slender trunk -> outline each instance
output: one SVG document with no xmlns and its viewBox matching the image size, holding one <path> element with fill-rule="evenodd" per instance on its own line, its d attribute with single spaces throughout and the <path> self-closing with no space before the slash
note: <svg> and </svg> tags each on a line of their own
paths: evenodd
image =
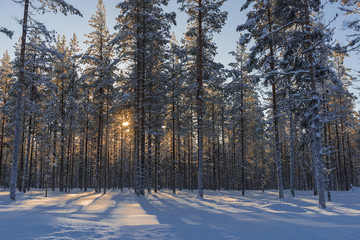
<svg viewBox="0 0 360 240">
<path fill-rule="evenodd" d="M 88 151 L 89 129 L 89 120 L 88 116 L 86 116 L 85 131 L 85 143 L 84 160 L 84 190 L 86 193 L 88 186 L 88 176 L 89 172 L 88 159 Z"/>
<path fill-rule="evenodd" d="M 52 155 L 53 159 L 52 168 L 52 191 L 55 191 L 56 181 L 56 150 L 56 143 L 57 135 L 56 128 L 57 122 L 55 119 L 54 128 L 54 135 L 53 144 Z"/>
<path fill-rule="evenodd" d="M 326 122 L 323 128 L 324 144 L 325 149 L 326 147 L 327 152 L 325 156 L 326 164 L 326 170 L 325 181 L 326 185 L 327 197 L 328 201 L 331 201 L 330 183 L 329 179 L 330 175 L 330 161 L 328 151 L 329 151 L 327 131 L 327 125 Z M 324 110 L 326 109 L 324 105 Z"/>
<path fill-rule="evenodd" d="M 345 151 L 345 137 L 343 120 L 341 118 L 340 123 L 341 136 L 342 150 L 341 148 L 343 158 L 343 162 L 344 176 L 345 190 L 348 191 L 349 191 L 350 187 L 349 186 L 349 176 L 347 168 L 347 159 Z"/>
<path fill-rule="evenodd" d="M 272 87 L 272 96 L 274 124 L 274 131 L 275 153 L 275 160 L 277 167 L 277 182 L 279 198 L 280 199 L 284 198 L 283 184 L 282 169 L 281 152 L 281 148 L 279 126 L 278 106 L 277 101 L 277 85 L 275 80 L 273 76 L 272 79 L 271 83 Z M 271 71 L 275 71 L 275 67 L 274 56 L 275 58 L 273 43 L 271 39 L 270 48 L 270 55 L 271 59 L 272 59 L 270 63 Z M 272 32 L 272 24 L 271 11 L 269 6 L 268 9 L 268 18 L 269 32 Z"/>
<path fill-rule="evenodd" d="M 354 177 L 355 173 L 354 172 L 354 167 L 352 157 L 351 147 L 350 140 L 350 135 L 351 134 L 347 133 L 347 141 L 348 155 L 350 167 L 350 179 L 351 187 L 355 184 Z"/>
<path fill-rule="evenodd" d="M 145 140 L 146 135 L 145 132 L 145 80 L 145 39 L 143 39 L 142 44 L 142 54 L 141 59 L 142 63 L 141 82 L 141 96 L 140 115 L 141 113 L 140 120 L 140 127 L 141 131 L 140 138 L 140 153 L 141 151 L 140 160 L 140 165 L 141 185 L 140 194 L 143 195 L 145 194 L 145 147 L 146 149 Z M 145 22 L 143 25 L 143 31 L 145 37 L 145 31 Z"/>
<path fill-rule="evenodd" d="M 75 137 L 73 137 L 72 142 L 72 149 L 71 153 L 72 151 L 71 158 L 71 171 L 70 186 L 71 191 L 74 187 L 75 173 Z M 79 159 L 78 161 L 79 163 L 79 168 L 81 164 L 81 163 Z M 80 184 L 76 184 L 76 187 L 80 186 L 78 185 Z M 78 172 L 79 174 L 80 175 L 80 171 Z M 80 176 L 78 177 L 80 178 Z"/>
<path fill-rule="evenodd" d="M 198 163 L 199 167 L 198 174 L 198 197 L 203 198 L 203 192 L 204 188 L 203 183 L 203 110 L 203 54 L 203 19 L 202 4 L 202 0 L 198 0 L 198 10 L 199 8 L 198 17 L 198 94 L 197 92 L 198 100 Z"/>
<path fill-rule="evenodd" d="M 140 197 L 142 185 L 141 184 L 142 179 L 141 178 L 141 169 L 140 154 L 140 150 L 141 122 L 140 118 L 142 101 L 141 100 L 141 70 L 142 66 L 141 57 L 141 42 L 140 37 L 141 31 L 139 26 L 138 26 L 136 30 L 137 34 L 136 47 L 136 85 L 135 89 L 136 93 L 135 119 L 134 140 L 134 161 L 136 172 L 135 189 L 135 193 Z M 140 26 L 140 12 L 141 0 L 137 0 L 136 24 Z"/>
<path fill-rule="evenodd" d="M 22 191 L 22 180 L 24 177 L 24 157 L 25 139 L 25 125 L 26 121 L 25 110 L 23 113 L 22 133 L 21 142 L 20 164 L 20 168 L 18 170 L 18 181 L 17 186 L 19 191 Z"/>
<path fill-rule="evenodd" d="M 121 126 L 120 139 L 121 137 L 120 142 L 120 167 L 119 172 L 120 170 L 119 183 L 121 191 L 123 191 L 123 170 L 124 154 L 124 139 L 123 130 L 123 126 Z"/>
<path fill-rule="evenodd" d="M 313 162 L 312 167 L 313 167 L 312 171 L 313 169 L 313 195 L 316 196 L 318 195 L 318 191 L 317 178 L 317 167 L 316 163 Z M 313 149 L 312 151 L 314 151 Z"/>
<path fill-rule="evenodd" d="M 29 174 L 27 186 L 28 190 L 29 191 L 31 187 L 37 186 L 35 185 L 33 179 L 37 180 L 36 179 L 37 170 L 37 152 L 35 148 L 35 160 L 33 157 L 34 148 L 35 140 L 35 136 L 33 136 L 33 137 L 31 140 L 30 154 L 29 159 L 30 157 L 29 163 L 30 161 L 29 170 Z M 35 167 L 33 166 L 35 163 Z M 33 174 L 35 175 L 33 178 Z"/>
<path fill-rule="evenodd" d="M 337 165 L 339 184 L 337 185 L 340 185 L 340 190 L 343 191 L 344 189 L 345 184 L 344 183 L 344 178 L 342 160 L 342 152 L 340 149 L 340 137 L 338 123 L 336 119 L 335 124 L 335 128 L 336 142 L 336 146 L 337 150 L 336 151 L 337 155 L 337 159 L 336 163 Z"/>
<path fill-rule="evenodd" d="M 61 95 L 60 104 L 61 104 L 60 108 L 61 118 L 60 137 L 60 172 L 59 176 L 60 192 L 64 191 L 64 186 L 66 179 L 64 179 L 65 169 L 66 165 L 65 160 L 65 131 L 66 117 L 65 104 L 66 106 L 65 95 L 65 86 L 64 79 L 62 79 L 61 84 Z"/>
<path fill-rule="evenodd" d="M 189 145 L 188 137 L 185 137 L 184 140 L 184 148 L 183 165 L 183 186 L 184 188 L 188 188 L 188 177 L 187 179 L 188 173 L 188 159 L 189 161 L 188 154 Z"/>
<path fill-rule="evenodd" d="M 69 129 L 69 134 L 67 144 L 67 151 L 66 162 L 66 166 L 67 170 L 65 176 L 66 177 L 66 181 L 65 192 L 70 192 L 70 186 L 69 175 L 71 179 L 71 175 L 72 171 L 70 164 L 71 160 L 71 152 L 72 138 L 72 131 L 73 130 Z M 70 127 L 71 125 L 71 120 L 70 122 Z"/>
<path fill-rule="evenodd" d="M 20 140 L 21 130 L 21 115 L 23 107 L 23 88 L 25 73 L 24 74 L 25 66 L 25 61 L 26 41 L 28 22 L 28 12 L 29 4 L 30 0 L 25 0 L 24 11 L 24 15 L 22 23 L 22 33 L 21 44 L 20 61 L 18 82 L 16 102 L 15 117 L 14 143 L 13 146 L 13 156 L 11 176 L 10 189 L 10 198 L 15 201 L 16 199 L 17 172 L 18 168 L 18 153 Z"/>
<path fill-rule="evenodd" d="M 222 185 L 224 186 L 225 179 L 224 178 L 224 173 L 227 168 L 226 150 L 225 147 L 225 129 L 224 125 L 225 119 L 224 106 L 222 106 L 221 109 L 222 113 L 221 128 L 222 149 L 222 153 L 221 164 L 223 171 L 221 171 L 222 175 L 221 177 L 221 181 L 223 184 L 220 184 L 220 189 Z"/>
<path fill-rule="evenodd" d="M 0 145 L 0 185 L 6 186 L 5 185 L 4 180 L 5 172 L 5 170 L 3 174 L 3 164 L 4 154 L 3 152 L 4 148 L 4 144 L 5 126 L 5 122 L 6 122 L 5 118 L 5 114 L 3 112 L 1 123 L 1 128 Z M 4 105 L 6 103 L 5 99 L 4 101 Z"/>
<path fill-rule="evenodd" d="M 308 61 L 310 68 L 310 76 L 311 88 L 313 92 L 312 99 L 312 124 L 313 128 L 312 130 L 313 152 L 313 162 L 316 166 L 317 174 L 317 181 L 319 192 L 319 206 L 322 208 L 326 208 L 325 195 L 325 188 L 323 166 L 323 161 L 321 155 L 322 144 L 321 129 L 321 122 L 319 112 L 320 98 L 317 92 L 315 75 L 314 64 L 313 53 L 311 49 L 313 47 L 311 35 L 311 26 L 309 8 L 309 4 L 308 0 L 306 0 L 306 15 L 307 35 L 308 47 L 307 45 L 308 53 Z"/>
<path fill-rule="evenodd" d="M 245 156 L 245 137 L 244 118 L 244 114 L 243 91 L 243 86 L 241 89 L 241 120 L 240 118 L 241 126 L 241 130 L 240 128 L 241 136 L 241 173 L 242 191 L 242 195 L 245 196 L 245 161 L 246 163 Z"/>
<path fill-rule="evenodd" d="M 187 182 L 187 189 L 190 190 L 191 180 L 191 170 L 190 172 L 191 166 L 191 146 L 190 141 L 191 143 L 190 137 L 191 139 L 191 134 L 192 133 L 188 132 L 187 137 L 187 176 L 186 174 Z"/>
<path fill-rule="evenodd" d="M 155 138 L 155 144 L 154 142 L 155 148 L 154 165 L 154 192 L 157 193 L 158 189 L 158 181 L 159 157 L 159 136 L 156 135 Z"/>
<path fill-rule="evenodd" d="M 84 141 L 85 137 L 84 133 L 85 127 L 81 128 L 82 132 L 80 136 L 80 141 L 79 156 L 79 160 L 78 175 L 79 173 L 78 179 L 78 183 L 80 190 L 83 190 L 83 186 L 84 168 L 85 163 L 84 165 Z"/>
<path fill-rule="evenodd" d="M 44 163 L 44 176 L 45 197 L 47 197 L 48 193 L 49 182 L 50 176 L 50 164 L 51 162 L 50 157 L 52 150 L 51 141 L 52 139 L 50 127 L 49 126 L 48 133 L 48 138 L 50 145 L 49 143 L 48 149 L 48 153 L 46 157 L 46 159 Z"/>
<path fill-rule="evenodd" d="M 193 144 L 194 146 L 193 141 L 193 104 L 191 104 L 190 111 L 191 116 L 190 117 L 190 132 L 189 139 L 190 137 L 189 155 L 189 190 L 193 191 Z"/>
<path fill-rule="evenodd" d="M 65 160 L 65 169 L 64 178 L 65 180 L 64 185 L 64 189 L 66 193 L 70 193 L 70 184 L 69 179 L 71 170 L 70 168 L 70 164 L 71 158 L 70 160 L 71 152 L 71 134 L 69 131 L 69 134 L 67 144 L 67 150 Z"/>
<path fill-rule="evenodd" d="M 217 141 L 216 158 L 216 177 L 217 181 L 216 182 L 216 190 L 221 190 L 221 165 L 222 167 L 221 158 L 221 153 L 220 137 L 218 134 L 216 139 Z"/>
<path fill-rule="evenodd" d="M 240 140 L 241 144 L 241 172 L 242 192 L 242 196 L 245 196 L 245 169 L 244 171 L 246 159 L 245 152 L 245 125 L 244 127 L 245 121 L 245 115 L 244 96 L 244 79 L 245 81 L 243 74 L 243 60 L 241 57 L 241 63 L 240 61 L 241 67 L 241 80 L 240 99 L 240 122 L 241 126 L 240 130 L 241 138 Z"/>
<path fill-rule="evenodd" d="M 171 153 L 171 187 L 174 194 L 176 193 L 176 182 L 175 178 L 176 172 L 176 152 L 175 133 L 175 100 L 173 95 L 172 110 L 172 128 Z M 173 90 L 174 92 L 174 87 Z"/>
<path fill-rule="evenodd" d="M 32 115 L 29 116 L 29 121 L 27 139 L 27 145 L 26 156 L 24 164 L 24 169 L 22 183 L 22 191 L 25 193 L 27 189 L 27 185 L 29 177 L 29 167 L 28 169 L 29 161 L 32 136 Z"/>
<path fill-rule="evenodd" d="M 99 97 L 100 101 L 99 103 L 98 122 L 97 141 L 97 146 L 96 165 L 96 191 L 100 193 L 101 191 L 102 182 L 101 181 L 102 164 L 103 148 L 102 150 L 103 128 L 103 117 L 102 119 L 103 111 L 103 104 L 102 100 L 103 92 L 103 88 L 100 88 L 99 93 Z"/>
<path fill-rule="evenodd" d="M 40 189 L 44 189 L 45 187 L 44 179 L 45 169 L 44 171 L 46 162 L 44 160 L 43 154 L 41 154 L 40 159 L 40 164 L 39 181 L 38 179 L 39 184 L 40 185 L 38 185 Z M 38 144 L 35 150 L 35 155 L 37 155 L 38 149 Z M 47 143 L 51 142 L 51 138 L 49 138 L 49 142 Z M 40 143 L 39 145 L 41 146 Z M 45 159 L 47 159 L 46 157 Z"/>
<path fill-rule="evenodd" d="M 147 186 L 148 194 L 151 194 L 151 190 L 153 175 L 153 171 L 152 148 L 152 139 L 151 130 L 151 126 L 149 126 L 148 140 L 147 145 L 148 143 L 148 150 L 147 155 L 148 155 L 147 159 L 148 163 L 148 177 Z M 151 116 L 150 114 L 150 118 L 151 120 Z"/>
<path fill-rule="evenodd" d="M 293 110 L 292 105 L 294 104 L 293 99 L 293 95 L 291 87 L 291 83 L 290 79 L 288 84 L 289 98 L 289 114 L 290 134 L 290 188 L 291 194 L 294 198 L 295 196 L 295 148 L 295 126 L 293 116 Z"/>
<path fill-rule="evenodd" d="M 108 185 L 109 167 L 109 160 L 110 162 L 109 155 L 109 142 L 108 119 L 108 101 L 106 101 L 106 108 L 105 125 L 104 123 L 105 131 L 105 157 L 103 167 L 103 190 L 104 194 L 106 193 L 106 189 Z"/>
<path fill-rule="evenodd" d="M 235 184 L 234 184 L 236 173 L 235 165 L 236 159 L 236 150 L 237 152 L 236 145 L 236 127 L 234 124 L 232 134 L 232 146 L 231 161 L 229 175 L 229 182 L 230 190 L 234 190 L 235 188 Z"/>
<path fill-rule="evenodd" d="M 176 145 L 177 151 L 176 150 L 177 154 L 178 166 L 179 167 L 175 168 L 175 179 L 176 177 L 175 183 L 175 187 L 178 186 L 178 190 L 182 190 L 181 182 L 182 184 L 181 177 L 181 146 L 180 127 L 180 116 L 178 106 L 176 103 L 176 127 L 177 125 L 176 133 L 177 131 L 176 137 L 177 147 Z"/>
</svg>

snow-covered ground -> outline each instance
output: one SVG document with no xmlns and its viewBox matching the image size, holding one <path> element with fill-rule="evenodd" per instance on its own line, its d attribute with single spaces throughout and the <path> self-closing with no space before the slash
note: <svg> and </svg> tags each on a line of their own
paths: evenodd
<svg viewBox="0 0 360 240">
<path fill-rule="evenodd" d="M 225 239 L 302 239 L 329 239 L 343 240 L 360 239 L 360 189 L 348 192 L 333 192 L 333 202 L 329 203 L 326 210 L 318 209 L 317 200 L 309 191 L 297 193 L 297 198 L 291 198 L 287 191 L 285 200 L 278 202 L 276 191 L 247 191 L 246 196 L 242 197 L 240 192 L 232 191 L 224 191 L 220 192 L 206 191 L 204 200 L 197 199 L 196 192 L 181 191 L 174 195 L 169 190 L 139 198 L 131 191 L 120 192 L 112 191 L 104 195 L 91 192 L 84 193 L 79 190 L 70 194 L 49 191 L 49 197 L 45 199 L 43 191 L 32 191 L 26 194 L 18 193 L 16 202 L 10 201 L 7 191 L 0 191 L 0 239 L 131 239 L 214 239 L 218 240 Z"/>
</svg>

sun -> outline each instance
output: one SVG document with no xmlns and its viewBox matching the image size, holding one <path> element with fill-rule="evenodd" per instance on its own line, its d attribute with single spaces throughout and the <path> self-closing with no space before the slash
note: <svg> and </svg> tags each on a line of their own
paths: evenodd
<svg viewBox="0 0 360 240">
<path fill-rule="evenodd" d="M 129 122 L 124 122 L 121 124 L 125 127 L 129 125 Z"/>
</svg>

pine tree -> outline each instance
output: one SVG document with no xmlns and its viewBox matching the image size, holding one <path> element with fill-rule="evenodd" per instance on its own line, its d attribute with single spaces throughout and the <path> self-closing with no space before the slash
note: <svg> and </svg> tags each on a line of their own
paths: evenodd
<svg viewBox="0 0 360 240">
<path fill-rule="evenodd" d="M 247 22 L 237 27 L 238 32 L 247 30 L 249 32 L 244 34 L 241 40 L 241 43 L 245 44 L 249 43 L 251 39 L 255 40 L 255 45 L 251 50 L 247 67 L 249 71 L 258 70 L 261 74 L 264 80 L 265 86 L 270 85 L 271 87 L 271 94 L 270 94 L 273 123 L 273 129 L 274 156 L 277 167 L 277 177 L 279 197 L 280 199 L 284 198 L 283 183 L 283 178 L 282 174 L 283 170 L 281 158 L 280 127 L 279 116 L 280 118 L 279 100 L 278 91 L 282 84 L 279 79 L 276 73 L 278 69 L 277 62 L 277 56 L 279 45 L 281 44 L 280 35 L 277 29 L 280 24 L 277 20 L 277 15 L 273 12 L 275 11 L 276 1 L 254 1 L 248 0 L 241 9 L 244 10 L 252 3 L 254 3 L 253 10 L 247 14 L 248 17 Z"/>
<path fill-rule="evenodd" d="M 170 37 L 170 24 L 174 23 L 175 13 L 164 13 L 163 7 L 167 5 L 168 1 L 152 0 L 127 0 L 116 5 L 120 10 L 120 14 L 118 18 L 118 24 L 116 27 L 120 32 L 112 43 L 118 44 L 121 48 L 119 52 L 119 60 L 127 61 L 129 65 L 127 74 L 128 78 L 127 82 L 122 84 L 124 91 L 126 101 L 134 101 L 134 105 L 130 104 L 134 113 L 134 163 L 136 167 L 136 182 L 135 191 L 138 196 L 143 195 L 146 183 L 145 179 L 146 147 L 146 131 L 149 125 L 146 119 L 149 109 L 147 106 L 149 98 L 154 90 L 152 82 L 156 80 L 152 62 L 160 56 L 163 50 L 162 46 L 166 45 L 169 41 Z M 161 61 L 158 65 L 162 65 Z"/>
<path fill-rule="evenodd" d="M 102 187 L 106 192 L 106 176 L 107 166 L 106 162 L 107 160 L 105 156 L 107 151 L 106 146 L 104 148 L 104 132 L 107 128 L 107 106 L 111 95 L 113 91 L 112 87 L 114 80 L 112 76 L 114 68 L 111 68 L 112 48 L 109 44 L 110 40 L 110 34 L 106 24 L 106 11 L 105 6 L 102 0 L 99 0 L 97 6 L 96 14 L 92 16 L 89 22 L 90 26 L 95 30 L 87 35 L 88 39 L 85 43 L 89 46 L 86 53 L 86 58 L 85 62 L 86 66 L 86 74 L 93 92 L 94 99 L 93 102 L 95 109 L 97 109 L 97 143 L 96 166 L 96 178 L 97 184 L 96 189 L 99 193 Z"/>
<path fill-rule="evenodd" d="M 24 73 L 25 63 L 25 53 L 28 22 L 29 6 L 29 0 L 25 0 L 24 10 L 23 25 L 22 23 L 23 28 L 22 33 L 21 44 L 20 63 L 18 68 L 19 70 L 18 82 L 19 86 L 17 88 L 18 90 L 16 102 L 16 111 L 15 128 L 14 137 L 13 152 L 12 171 L 11 175 L 10 194 L 10 198 L 15 201 L 16 197 L 16 191 L 18 159 L 18 155 L 20 139 L 20 135 L 22 107 L 23 97 L 22 98 L 23 90 Z"/>
<path fill-rule="evenodd" d="M 237 134 L 232 138 L 240 140 L 240 164 L 241 185 L 242 195 L 245 196 L 246 180 L 246 172 L 250 170 L 247 167 L 248 158 L 252 143 L 247 144 L 247 139 L 251 139 L 251 135 L 256 133 L 251 132 L 250 119 L 248 116 L 253 115 L 251 112 L 253 107 L 257 102 L 256 95 L 254 89 L 254 82 L 255 78 L 251 77 L 249 73 L 245 70 L 246 63 L 248 60 L 248 54 L 244 45 L 239 42 L 236 51 L 231 53 L 235 58 L 236 62 L 229 64 L 232 68 L 232 73 L 233 80 L 225 87 L 229 109 L 229 124 L 235 129 L 234 133 Z M 240 128 L 238 132 L 237 128 Z"/>
<path fill-rule="evenodd" d="M 220 32 L 227 18 L 227 13 L 220 10 L 221 6 L 224 4 L 225 0 L 207 1 L 209 0 L 193 0 L 189 1 L 181 0 L 177 1 L 182 4 L 180 9 L 188 14 L 189 18 L 188 20 L 189 26 L 186 35 L 187 37 L 194 38 L 195 43 L 189 51 L 194 59 L 195 68 L 194 77 L 197 82 L 197 114 L 198 146 L 198 196 L 203 199 L 204 181 L 204 166 L 203 168 L 204 160 L 204 112 L 205 108 L 204 103 L 204 98 L 206 94 L 204 85 L 204 81 L 209 80 L 204 78 L 210 71 L 214 71 L 216 68 L 212 63 L 213 58 L 216 53 L 216 47 L 211 41 L 213 34 Z"/>
<path fill-rule="evenodd" d="M 21 188 L 23 192 L 30 188 L 30 184 L 32 180 L 33 168 L 33 162 L 32 151 L 33 153 L 35 138 L 40 134 L 35 134 L 35 131 L 38 126 L 39 119 L 44 116 L 43 115 L 41 107 L 45 98 L 40 86 L 46 86 L 49 79 L 48 75 L 49 69 L 49 65 L 51 62 L 49 57 L 51 50 L 49 46 L 54 39 L 53 34 L 38 24 L 32 25 L 28 34 L 28 39 L 26 55 L 26 64 L 25 68 L 26 74 L 24 83 L 24 119 L 25 123 L 23 127 L 25 132 L 26 127 L 27 129 L 27 135 L 22 145 L 25 146 L 25 140 L 26 142 L 26 148 L 24 161 L 22 161 L 22 181 Z"/>
<path fill-rule="evenodd" d="M 10 191 L 10 198 L 15 201 L 16 198 L 16 193 L 15 193 L 17 182 L 18 158 L 18 153 L 20 140 L 21 128 L 21 117 L 23 105 L 23 99 L 24 77 L 26 46 L 27 34 L 28 26 L 29 10 L 30 0 L 25 0 L 24 7 L 24 14 L 22 22 L 22 29 L 21 46 L 19 64 L 17 67 L 18 71 L 18 80 L 15 116 L 14 145 L 13 143 L 13 157 L 11 178 Z M 40 9 L 44 10 L 48 9 L 52 11 L 57 12 L 58 10 L 66 15 L 68 12 L 72 14 L 81 15 L 79 11 L 71 5 L 66 3 L 65 1 L 51 0 L 40 0 L 41 5 Z"/>
<path fill-rule="evenodd" d="M 4 181 L 6 172 L 5 172 L 3 167 L 4 165 L 4 158 L 5 132 L 5 128 L 7 124 L 7 116 L 6 105 L 9 98 L 9 95 L 10 87 L 13 81 L 12 76 L 13 74 L 12 65 L 9 53 L 6 51 L 3 55 L 3 56 L 0 62 L 1 62 L 0 70 L 0 87 L 1 111 L 1 116 L 0 123 L 1 121 L 0 127 L 1 131 L 0 140 L 0 185 L 6 186 L 5 185 Z"/>
</svg>

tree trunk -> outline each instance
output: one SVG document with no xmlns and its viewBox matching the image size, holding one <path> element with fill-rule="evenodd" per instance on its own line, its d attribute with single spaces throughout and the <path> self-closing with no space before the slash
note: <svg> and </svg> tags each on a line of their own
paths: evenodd
<svg viewBox="0 0 360 240">
<path fill-rule="evenodd" d="M 159 162 L 159 144 L 160 146 L 159 136 L 156 135 L 155 138 L 155 144 L 154 142 L 155 148 L 154 165 L 154 192 L 157 193 L 158 189 L 158 180 Z"/>
<path fill-rule="evenodd" d="M 349 186 L 349 176 L 347 168 L 347 159 L 345 149 L 345 137 L 343 120 L 341 118 L 340 123 L 341 136 L 342 150 L 341 148 L 343 158 L 343 162 L 344 176 L 345 190 L 348 191 L 349 191 L 350 187 Z"/>
<path fill-rule="evenodd" d="M 288 88 L 289 94 L 289 106 L 288 104 L 289 110 L 289 114 L 290 134 L 290 188 L 291 194 L 294 198 L 295 196 L 295 161 L 296 163 L 295 156 L 295 126 L 293 116 L 293 111 L 292 107 L 293 103 L 293 95 L 291 87 L 291 83 L 290 79 L 288 84 L 289 84 Z"/>
<path fill-rule="evenodd" d="M 319 192 L 319 206 L 322 208 L 326 208 L 325 195 L 325 187 L 323 167 L 323 161 L 321 155 L 322 144 L 321 129 L 321 122 L 319 112 L 320 98 L 317 92 L 315 75 L 313 54 L 312 50 L 308 50 L 308 62 L 310 66 L 310 76 L 311 88 L 313 92 L 312 99 L 312 105 L 311 103 L 312 111 L 312 134 L 313 156 L 313 163 L 316 167 L 317 181 Z M 311 28 L 310 15 L 309 8 L 309 4 L 308 0 L 306 0 L 306 25 L 308 46 L 305 48 L 310 49 L 312 48 Z"/>
<path fill-rule="evenodd" d="M 88 154 L 88 149 L 89 131 L 89 117 L 87 113 L 86 115 L 85 132 L 85 142 L 84 159 L 84 190 L 86 193 L 88 186 L 88 181 L 89 171 Z"/>
<path fill-rule="evenodd" d="M 37 186 L 35 185 L 33 179 L 36 179 L 37 165 L 37 151 L 35 148 L 35 160 L 33 157 L 34 148 L 34 144 L 35 140 L 34 141 L 35 136 L 33 136 L 31 140 L 30 154 L 29 159 L 30 157 L 29 163 L 30 161 L 29 170 L 28 180 L 27 187 L 28 192 L 29 191 L 31 187 Z M 35 171 L 34 168 L 34 163 L 35 165 Z M 35 175 L 33 178 L 33 174 Z"/>
<path fill-rule="evenodd" d="M 222 118 L 221 119 L 221 131 L 222 147 L 222 151 L 221 164 L 222 168 L 221 175 L 220 180 L 221 178 L 220 188 L 224 186 L 225 179 L 224 172 L 226 176 L 225 170 L 227 169 L 226 148 L 225 150 L 225 129 L 224 125 L 225 119 L 224 106 L 222 106 L 221 109 Z M 228 190 L 228 187 L 227 188 Z"/>
<path fill-rule="evenodd" d="M 173 95 L 172 110 L 172 129 L 171 148 L 171 187 L 174 194 L 176 193 L 176 152 L 175 132 L 175 100 Z M 174 92 L 174 87 L 173 90 Z"/>
<path fill-rule="evenodd" d="M 22 180 L 24 177 L 24 157 L 25 139 L 25 126 L 26 120 L 25 111 L 23 111 L 23 116 L 22 131 L 20 156 L 20 167 L 18 170 L 18 182 L 17 186 L 19 191 L 22 191 Z"/>
<path fill-rule="evenodd" d="M 198 99 L 198 168 L 199 166 L 198 175 L 198 197 L 203 198 L 203 192 L 204 188 L 203 183 L 203 110 L 204 112 L 203 105 L 203 25 L 202 27 L 203 21 L 202 0 L 198 0 L 198 38 L 198 60 L 197 58 L 198 64 L 198 91 L 197 95 Z"/>
<path fill-rule="evenodd" d="M 147 153 L 148 157 L 147 156 L 148 168 L 148 173 L 147 186 L 148 194 L 151 194 L 151 190 L 153 177 L 153 172 L 152 147 L 152 141 L 151 126 L 149 126 L 148 138 L 147 145 L 148 143 L 147 151 L 148 149 Z M 149 118 L 150 120 L 151 118 L 151 113 Z"/>
<path fill-rule="evenodd" d="M 0 185 L 6 186 L 5 185 L 4 180 L 5 172 L 5 170 L 3 174 L 3 165 L 4 153 L 3 155 L 4 149 L 4 144 L 5 126 L 5 122 L 6 122 L 5 118 L 5 114 L 3 112 L 1 123 L 1 127 L 0 150 Z M 4 105 L 6 102 L 7 101 L 4 101 Z"/>
<path fill-rule="evenodd" d="M 245 169 L 244 171 L 246 159 L 245 152 L 245 128 L 244 123 L 245 125 L 245 115 L 244 96 L 244 82 L 245 80 L 243 74 L 243 60 L 241 57 L 240 68 L 241 66 L 240 72 L 241 70 L 241 80 L 240 99 L 240 122 L 241 126 L 240 130 L 241 138 L 240 140 L 241 144 L 241 172 L 242 192 L 242 196 L 245 196 Z"/>
<path fill-rule="evenodd" d="M 271 86 L 272 84 L 272 96 L 274 124 L 274 132 L 275 154 L 275 160 L 277 167 L 277 183 L 279 198 L 280 199 L 284 198 L 283 183 L 282 171 L 281 150 L 280 136 L 279 127 L 279 122 L 277 98 L 277 86 L 274 77 L 272 77 Z M 270 62 L 271 71 L 275 71 L 274 53 L 273 44 L 271 40 L 270 47 L 270 56 L 272 59 L 271 64 Z M 272 24 L 271 11 L 269 6 L 268 9 L 268 18 L 269 32 L 272 32 Z"/>
<path fill-rule="evenodd" d="M 100 88 L 99 93 L 99 100 L 100 98 L 99 105 L 98 120 L 97 139 L 97 146 L 96 165 L 96 191 L 100 193 L 101 191 L 102 184 L 101 179 L 102 168 L 102 164 L 103 148 L 102 150 L 103 145 L 102 141 L 103 137 L 103 116 L 102 118 L 103 112 L 103 104 L 102 100 L 103 94 L 103 88 Z"/>
<path fill-rule="evenodd" d="M 347 141 L 348 155 L 350 167 L 350 180 L 349 180 L 351 184 L 351 188 L 354 184 L 355 186 L 355 180 L 354 182 L 355 177 L 353 161 L 352 157 L 352 153 L 350 141 L 350 135 L 351 134 L 347 133 Z"/>
<path fill-rule="evenodd" d="M 32 115 L 29 116 L 29 121 L 27 139 L 27 145 L 26 156 L 24 164 L 24 169 L 22 183 L 22 191 L 25 193 L 27 189 L 27 185 L 29 177 L 29 170 L 28 166 L 29 164 L 30 152 L 32 136 Z"/>
<path fill-rule="evenodd" d="M 15 124 L 14 122 L 15 127 L 14 136 L 13 153 L 12 170 L 11 174 L 10 191 L 10 198 L 15 201 L 16 199 L 17 172 L 18 168 L 18 153 L 20 140 L 21 130 L 21 117 L 23 106 L 23 86 L 25 79 L 24 80 L 25 74 L 24 72 L 25 68 L 25 61 L 26 41 L 28 22 L 28 16 L 29 0 L 25 0 L 24 11 L 24 15 L 22 23 L 22 33 L 21 44 L 20 61 L 18 82 L 19 86 L 17 88 L 16 106 L 15 113 Z"/>
<path fill-rule="evenodd" d="M 64 186 L 66 179 L 64 179 L 67 174 L 64 177 L 66 165 L 65 160 L 65 134 L 66 114 L 66 108 L 65 110 L 66 105 L 65 94 L 65 90 L 64 79 L 62 79 L 61 84 L 61 94 L 60 105 L 61 103 L 60 110 L 61 117 L 60 136 L 60 169 L 59 178 L 60 192 L 64 191 L 65 186 Z"/>
<path fill-rule="evenodd" d="M 55 119 L 54 128 L 55 128 L 54 131 L 53 147 L 52 152 L 53 161 L 52 168 L 52 191 L 55 191 L 56 183 L 56 152 L 56 143 L 57 135 L 56 128 L 57 122 Z M 49 166 L 50 168 L 50 164 L 49 162 Z"/>
</svg>

